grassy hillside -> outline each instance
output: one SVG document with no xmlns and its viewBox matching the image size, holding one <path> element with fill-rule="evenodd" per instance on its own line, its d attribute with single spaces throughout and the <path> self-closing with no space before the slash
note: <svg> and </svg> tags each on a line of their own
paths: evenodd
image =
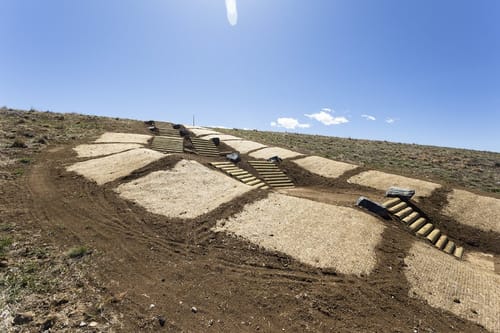
<svg viewBox="0 0 500 333">
<path fill-rule="evenodd" d="M 266 132 L 253 130 L 223 129 L 217 129 L 217 131 L 241 137 L 269 145 L 279 146 L 305 153 L 317 155 L 341 161 L 353 163 L 376 169 L 418 178 L 434 180 L 456 186 L 493 193 L 500 194 L 500 154 L 498 153 L 409 144 L 393 143 L 385 141 L 373 141 L 313 135 L 275 132 Z"/>
</svg>

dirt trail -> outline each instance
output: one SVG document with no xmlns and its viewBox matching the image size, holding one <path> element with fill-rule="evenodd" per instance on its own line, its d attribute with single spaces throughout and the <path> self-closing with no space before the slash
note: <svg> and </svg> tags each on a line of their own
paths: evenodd
<svg viewBox="0 0 500 333">
<path fill-rule="evenodd" d="M 403 273 L 404 259 L 414 238 L 391 224 L 383 234 L 383 241 L 376 249 L 378 265 L 371 275 L 359 277 L 339 274 L 327 269 L 317 269 L 302 264 L 280 253 L 267 252 L 246 241 L 210 231 L 217 219 L 231 216 L 242 210 L 243 206 L 265 196 L 263 192 L 255 191 L 221 206 L 213 212 L 190 220 L 170 219 L 149 213 L 137 205 L 119 198 L 113 189 L 117 182 L 99 186 L 65 170 L 65 166 L 77 159 L 69 146 L 61 150 L 41 153 L 26 177 L 27 194 L 17 193 L 23 205 L 29 209 L 33 223 L 49 236 L 48 240 L 62 247 L 85 244 L 94 249 L 93 259 L 100 266 L 97 274 L 106 286 L 105 292 L 112 296 L 123 292 L 127 293 L 122 302 L 111 302 L 107 305 L 123 315 L 119 332 L 159 331 L 158 315 L 167 319 L 163 331 L 176 332 L 276 332 L 284 329 L 288 332 L 408 332 L 415 328 L 421 331 L 434 331 L 485 332 L 482 328 L 444 311 L 433 309 L 423 302 L 408 297 L 409 287 Z M 168 160 L 176 157 L 166 157 L 165 164 L 173 164 Z M 145 168 L 139 172 L 144 174 L 149 171 Z"/>
</svg>

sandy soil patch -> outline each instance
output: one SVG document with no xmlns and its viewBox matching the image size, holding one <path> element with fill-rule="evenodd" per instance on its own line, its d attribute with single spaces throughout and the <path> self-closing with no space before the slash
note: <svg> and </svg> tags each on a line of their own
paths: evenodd
<svg viewBox="0 0 500 333">
<path fill-rule="evenodd" d="M 333 268 L 342 273 L 349 274 L 369 274 L 376 265 L 375 247 L 380 241 L 384 226 L 375 218 L 351 208 L 335 206 L 280 194 L 271 193 L 268 198 L 258 201 L 247 206 L 243 212 L 227 220 L 219 220 L 214 230 L 218 232 L 225 231 L 245 238 L 267 249 L 283 252 L 303 262 L 316 267 L 327 268 Z"/>
<path fill-rule="evenodd" d="M 222 141 L 224 142 L 230 140 L 241 140 L 242 138 L 230 135 L 222 134 L 210 134 L 212 135 L 207 135 L 202 137 L 202 139 L 209 140 L 213 138 L 219 138 L 221 142 Z"/>
<path fill-rule="evenodd" d="M 98 143 L 128 143 L 147 144 L 148 140 L 152 138 L 152 136 L 140 134 L 121 133 L 107 132 L 100 136 L 95 142 Z"/>
<path fill-rule="evenodd" d="M 68 167 L 66 171 L 73 171 L 89 179 L 95 181 L 99 186 L 106 183 L 128 175 L 132 172 L 166 156 L 167 155 L 152 150 L 140 148 L 104 157 L 76 163 Z"/>
<path fill-rule="evenodd" d="M 302 168 L 318 175 L 325 177 L 333 178 L 337 178 L 346 172 L 357 168 L 358 166 L 356 165 L 340 162 L 325 158 L 317 156 L 310 156 L 295 160 L 293 162 Z"/>
<path fill-rule="evenodd" d="M 416 190 L 416 197 L 426 197 L 431 195 L 434 190 L 439 189 L 441 185 L 434 183 L 387 173 L 372 170 L 364 172 L 349 178 L 348 182 L 366 186 L 385 191 L 389 189 L 389 187 L 394 186 Z"/>
<path fill-rule="evenodd" d="M 245 154 L 249 152 L 250 151 L 258 149 L 268 147 L 264 145 L 257 142 L 246 140 L 230 140 L 226 142 L 224 142 L 224 143 L 235 150 L 241 152 L 239 153 Z"/>
<path fill-rule="evenodd" d="M 468 251 L 464 255 L 463 259 L 468 262 L 485 270 L 492 271 L 490 272 L 495 272 L 495 259 L 493 255 L 485 253 Z"/>
<path fill-rule="evenodd" d="M 415 242 L 410 251 L 409 256 L 404 260 L 408 267 L 405 274 L 411 286 L 410 297 L 414 293 L 425 300 L 432 306 L 449 311 L 463 318 L 480 324 L 492 332 L 500 332 L 500 276 L 486 270 L 479 269 L 475 266 L 465 261 L 457 260 L 453 257 L 435 249 L 428 245 L 421 242 Z"/>
<path fill-rule="evenodd" d="M 475 227 L 484 231 L 494 231 L 500 233 L 500 199 L 482 196 L 462 190 L 453 190 L 448 196 L 448 205 L 443 209 L 443 213 L 454 218 L 459 223 Z"/>
<path fill-rule="evenodd" d="M 278 156 L 283 159 L 291 158 L 299 156 L 303 156 L 303 154 L 286 149 L 277 147 L 271 147 L 267 148 L 264 148 L 260 150 L 250 153 L 250 156 L 254 158 L 262 159 L 266 159 L 270 158 L 274 156 Z"/>
<path fill-rule="evenodd" d="M 144 147 L 139 144 L 88 144 L 84 145 L 80 145 L 72 149 L 77 153 L 78 157 L 94 157 L 113 154 L 129 150 Z"/>
<path fill-rule="evenodd" d="M 116 190 L 123 198 L 134 201 L 153 213 L 176 218 L 193 218 L 209 212 L 243 194 L 251 190 L 251 187 L 204 166 L 195 161 L 181 160 L 173 169 L 165 171 L 159 171 L 151 173 L 146 176 L 119 186 Z M 189 189 L 201 189 L 193 191 Z"/>
<path fill-rule="evenodd" d="M 188 127 L 189 130 L 197 136 L 205 135 L 210 134 L 219 134 L 219 133 L 215 131 L 210 129 L 197 127 L 195 128 L 190 128 Z"/>
</svg>

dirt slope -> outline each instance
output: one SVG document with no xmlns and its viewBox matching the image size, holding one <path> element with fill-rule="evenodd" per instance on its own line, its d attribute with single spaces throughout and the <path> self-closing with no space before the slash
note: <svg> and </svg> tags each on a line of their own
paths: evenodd
<svg viewBox="0 0 500 333">
<path fill-rule="evenodd" d="M 70 267 L 86 279 L 70 281 L 60 292 L 68 294 L 62 304 L 52 302 L 54 290 L 38 291 L 37 297 L 45 301 L 36 304 L 23 294 L 9 305 L 14 312 L 34 311 L 34 321 L 13 327 L 11 331 L 39 331 L 45 320 L 54 314 L 52 332 L 112 332 L 305 332 L 487 332 L 484 328 L 445 311 L 431 307 L 425 301 L 411 297 L 411 288 L 405 276 L 405 261 L 415 238 L 394 224 L 388 224 L 375 251 L 378 262 L 369 276 L 344 275 L 329 269 L 319 269 L 303 264 L 281 253 L 266 251 L 247 241 L 225 234 L 211 231 L 217 220 L 228 218 L 242 212 L 245 205 L 266 197 L 266 192 L 254 191 L 224 204 L 210 213 L 191 219 L 168 218 L 150 213 L 138 205 L 120 198 L 114 190 L 118 185 L 158 170 L 170 170 L 180 160 L 180 156 L 168 156 L 124 178 L 100 186 L 66 170 L 66 166 L 79 161 L 72 148 L 79 143 L 90 143 L 90 138 L 74 143 L 61 142 L 33 153 L 33 161 L 23 167 L 23 174 L 2 183 L 0 200 L 2 216 L 24 231 L 23 240 L 31 247 L 44 243 L 63 252 L 74 245 L 84 245 L 93 251 L 77 261 L 64 260 L 64 267 Z M 296 191 L 297 197 L 306 192 L 309 199 L 346 205 L 358 190 L 374 195 L 379 193 L 367 188 L 347 186 L 329 187 L 330 181 L 305 173 L 293 176 L 300 182 L 306 179 L 312 184 L 305 192 Z M 87 309 L 79 311 L 86 325 L 82 326 L 80 316 L 62 315 L 63 310 L 84 301 Z M 7 267 L 2 268 L 2 285 L 8 288 L 7 270 L 16 269 L 17 261 L 8 251 L 7 257 L 12 256 Z M 131 127 L 116 125 L 118 131 L 130 131 L 141 134 L 148 134 L 140 122 Z M 183 158 L 192 159 L 206 165 L 209 159 L 186 154 Z M 62 268 L 59 274 L 61 279 L 67 275 Z M 18 158 L 20 153 L 12 153 L 11 157 Z M 12 167 L 6 167 L 7 172 L 14 172 Z M 30 236 L 36 233 L 40 235 L 35 239 Z M 80 297 L 70 297 L 70 292 Z"/>
</svg>

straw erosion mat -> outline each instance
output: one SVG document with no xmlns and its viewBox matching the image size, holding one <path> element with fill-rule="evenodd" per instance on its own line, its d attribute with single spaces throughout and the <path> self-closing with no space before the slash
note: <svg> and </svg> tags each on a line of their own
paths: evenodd
<svg viewBox="0 0 500 333">
<path fill-rule="evenodd" d="M 389 187 L 394 186 L 412 189 L 416 191 L 416 196 L 427 197 L 431 195 L 434 190 L 441 188 L 441 185 L 425 181 L 377 171 L 371 171 L 363 172 L 350 178 L 348 182 L 371 187 L 379 190 L 386 191 Z"/>
<path fill-rule="evenodd" d="M 469 225 L 484 231 L 492 231 L 500 233 L 500 199 L 482 196 L 462 190 L 458 190 L 454 189 L 448 196 L 448 205 L 444 208 L 443 213 L 456 219 L 456 221 L 462 224 Z"/>
<path fill-rule="evenodd" d="M 235 150 L 239 151 L 240 153 L 245 154 L 249 152 L 250 151 L 266 147 L 265 145 L 255 142 L 247 140 L 229 140 L 223 143 Z"/>
<path fill-rule="evenodd" d="M 415 242 L 405 260 L 408 267 L 405 274 L 411 286 L 410 292 L 427 301 L 431 305 L 451 312 L 463 318 L 479 323 L 492 332 L 500 332 L 500 276 L 490 271 L 479 268 L 464 261 L 460 261 L 421 242 Z"/>
<path fill-rule="evenodd" d="M 109 144 L 90 144 L 80 145 L 72 149 L 77 153 L 77 155 L 82 158 L 95 157 L 113 154 L 129 150 L 144 147 L 139 144 L 130 144 L 112 143 Z"/>
<path fill-rule="evenodd" d="M 147 144 L 148 140 L 152 138 L 152 136 L 148 135 L 139 134 L 121 133 L 106 132 L 94 142 L 99 143 L 130 143 Z"/>
<path fill-rule="evenodd" d="M 151 212 L 169 217 L 180 218 L 193 218 L 212 211 L 222 204 L 228 202 L 252 189 L 251 187 L 208 168 L 195 161 L 181 160 L 170 170 L 153 172 L 139 179 L 120 185 L 116 191 L 124 198 L 136 202 Z"/>
<path fill-rule="evenodd" d="M 274 156 L 278 156 L 283 159 L 293 158 L 294 157 L 303 156 L 303 154 L 286 149 L 277 147 L 270 147 L 268 148 L 264 148 L 256 151 L 249 154 L 252 158 L 262 159 L 266 159 L 270 158 Z"/>
<path fill-rule="evenodd" d="M 89 179 L 94 181 L 99 185 L 107 183 L 128 175 L 132 172 L 166 156 L 166 155 L 152 150 L 140 148 L 104 157 L 76 163 L 68 167 L 66 171 L 73 171 Z"/>
<path fill-rule="evenodd" d="M 303 199 L 273 193 L 267 198 L 248 205 L 242 212 L 226 220 L 218 220 L 215 232 L 226 231 L 247 239 L 267 249 L 281 251 L 305 263 L 316 267 L 327 268 L 334 268 L 341 273 L 350 274 L 369 274 L 376 264 L 375 247 L 380 241 L 384 227 L 378 220 L 371 216 L 350 208 L 335 206 Z"/>
<path fill-rule="evenodd" d="M 302 168 L 307 170 L 318 175 L 325 177 L 333 178 L 337 178 L 346 172 L 355 169 L 359 166 L 356 165 L 340 162 L 325 158 L 317 156 L 309 156 L 307 157 L 291 161 L 296 164 Z"/>
</svg>

